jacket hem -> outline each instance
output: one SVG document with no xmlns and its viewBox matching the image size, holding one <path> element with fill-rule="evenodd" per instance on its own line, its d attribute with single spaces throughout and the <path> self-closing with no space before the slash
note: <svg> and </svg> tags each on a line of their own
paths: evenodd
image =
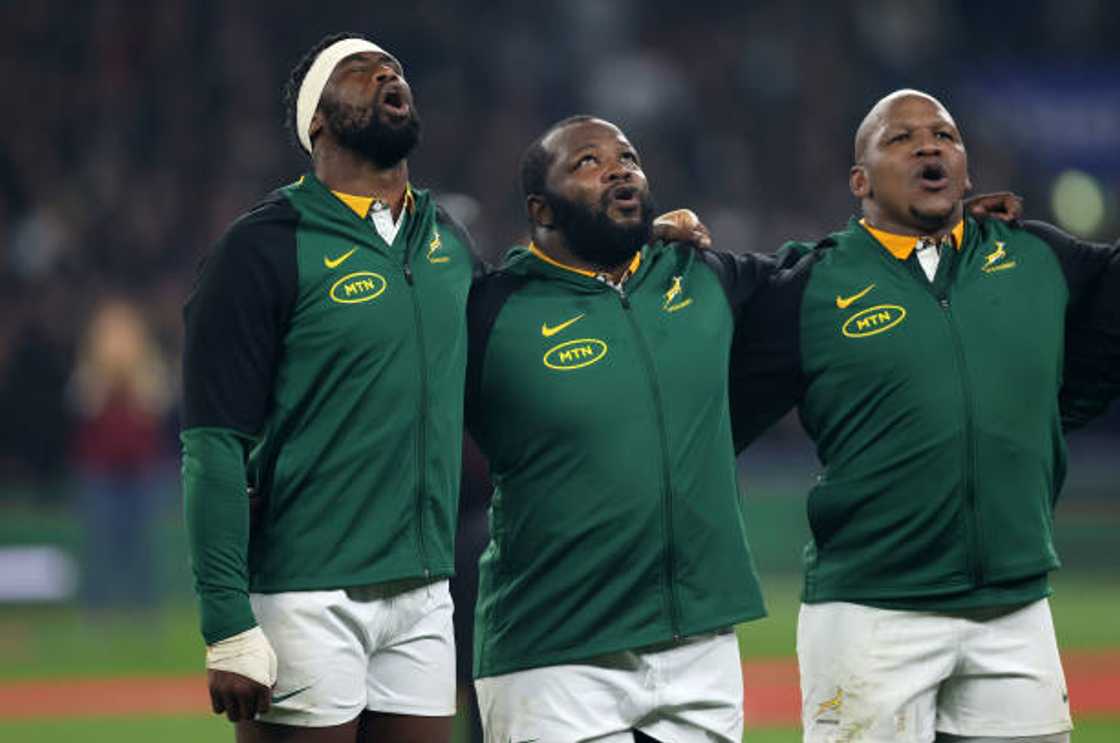
<svg viewBox="0 0 1120 743">
<path fill-rule="evenodd" d="M 413 567 L 390 571 L 381 571 L 333 576 L 311 576 L 267 581 L 251 582 L 249 590 L 252 593 L 281 593 L 295 591 L 334 590 L 367 585 L 371 585 L 406 579 L 429 578 L 435 579 L 451 577 L 454 572 L 453 565 L 439 565 L 428 569 L 426 573 L 424 569 Z"/>
<path fill-rule="evenodd" d="M 475 669 L 473 676 L 478 679 L 541 667 L 585 662 L 602 655 L 637 650 L 649 646 L 670 642 L 679 639 L 707 633 L 765 617 L 767 613 L 764 607 L 757 607 L 730 615 L 726 617 L 683 629 L 679 637 L 675 637 L 669 628 L 635 635 L 596 645 L 567 649 L 533 657 L 525 657 L 498 662 L 488 662 L 484 668 Z M 485 652 L 490 655 L 495 652 L 491 649 Z"/>
<path fill-rule="evenodd" d="M 879 602 L 903 603 L 909 600 L 920 601 L 924 606 L 940 598 L 959 598 L 984 589 L 996 587 L 1000 584 L 1033 579 L 1042 579 L 1058 566 L 1049 561 L 1022 566 L 1003 573 L 989 573 L 985 582 L 978 585 L 970 581 L 962 581 L 918 587 L 884 587 L 880 585 L 874 587 L 850 586 L 822 588 L 810 575 L 806 577 L 801 598 L 802 603 L 813 604 L 838 601 L 854 603 Z M 1042 593 L 1039 598 L 1050 594 Z"/>
</svg>

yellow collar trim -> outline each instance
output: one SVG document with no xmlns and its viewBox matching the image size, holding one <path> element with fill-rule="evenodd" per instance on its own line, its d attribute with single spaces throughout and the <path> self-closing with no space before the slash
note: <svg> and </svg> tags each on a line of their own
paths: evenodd
<svg viewBox="0 0 1120 743">
<path fill-rule="evenodd" d="M 900 235 L 872 227 L 864 217 L 860 223 L 882 246 L 896 258 L 900 260 L 907 260 L 920 240 L 920 236 Z M 962 219 L 951 231 L 954 246 L 959 251 L 963 243 L 964 223 Z"/>
<path fill-rule="evenodd" d="M 531 254 L 543 261 L 553 266 L 591 278 L 595 278 L 606 275 L 597 272 L 568 265 L 556 260 L 549 256 L 536 246 L 535 243 L 530 242 L 528 248 Z M 641 262 L 641 253 L 639 250 L 634 256 L 630 264 L 620 280 L 620 283 L 636 272 Z"/>
<path fill-rule="evenodd" d="M 356 213 L 361 219 L 367 219 L 371 206 L 375 200 L 374 197 L 349 194 L 337 191 L 331 192 Z M 410 214 L 414 212 L 415 208 L 415 199 L 410 184 L 406 183 L 404 202 L 406 208 Z"/>
</svg>

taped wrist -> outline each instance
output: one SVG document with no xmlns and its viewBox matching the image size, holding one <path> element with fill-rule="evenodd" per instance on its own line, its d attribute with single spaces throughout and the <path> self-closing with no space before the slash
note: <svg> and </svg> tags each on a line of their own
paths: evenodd
<svg viewBox="0 0 1120 743">
<path fill-rule="evenodd" d="M 250 629 L 207 646 L 206 663 L 207 669 L 236 673 L 271 688 L 275 684 L 277 673 L 277 658 L 267 638 L 258 625 Z"/>
</svg>

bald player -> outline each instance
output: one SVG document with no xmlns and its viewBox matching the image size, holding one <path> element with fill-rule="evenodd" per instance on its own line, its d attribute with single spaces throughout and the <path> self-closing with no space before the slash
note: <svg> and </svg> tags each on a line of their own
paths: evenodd
<svg viewBox="0 0 1120 743">
<path fill-rule="evenodd" d="M 1067 466 L 1059 397 L 1065 356 L 1081 361 L 1069 381 L 1081 395 L 1091 388 L 1098 399 L 1077 408 L 1082 414 L 1115 395 L 1120 339 L 1120 248 L 1082 242 L 1047 224 L 977 221 L 966 215 L 961 201 L 971 187 L 966 150 L 957 124 L 939 100 L 917 90 L 899 90 L 877 102 L 858 129 L 849 185 L 863 212 L 839 231 L 813 244 L 789 244 L 804 257 L 762 289 L 745 311 L 753 321 L 740 326 L 732 359 L 732 410 L 739 448 L 795 404 L 823 466 L 807 502 L 812 538 L 807 547 L 798 640 L 805 741 L 1005 741 L 1057 743 L 1068 740 L 1072 721 L 1048 601 L 1048 573 L 1060 564 L 1052 542 L 1053 510 Z"/>
</svg>

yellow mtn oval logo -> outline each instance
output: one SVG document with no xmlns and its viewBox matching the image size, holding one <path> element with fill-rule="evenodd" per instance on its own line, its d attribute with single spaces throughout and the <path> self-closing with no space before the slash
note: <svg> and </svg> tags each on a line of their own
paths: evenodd
<svg viewBox="0 0 1120 743">
<path fill-rule="evenodd" d="M 865 309 L 849 317 L 842 327 L 842 331 L 845 336 L 851 338 L 861 338 L 871 336 L 888 331 L 902 323 L 907 313 L 903 306 L 884 304 Z"/>
<path fill-rule="evenodd" d="M 605 357 L 608 351 L 608 345 L 602 340 L 590 338 L 585 338 L 566 341 L 555 346 L 545 353 L 543 359 L 544 366 L 554 370 L 566 371 L 584 368 L 593 364 Z"/>
<path fill-rule="evenodd" d="M 360 271 L 346 275 L 334 282 L 329 293 L 331 299 L 337 303 L 349 304 L 367 302 L 375 299 L 383 293 L 387 286 L 387 281 L 383 276 L 377 273 L 368 271 Z"/>
</svg>

